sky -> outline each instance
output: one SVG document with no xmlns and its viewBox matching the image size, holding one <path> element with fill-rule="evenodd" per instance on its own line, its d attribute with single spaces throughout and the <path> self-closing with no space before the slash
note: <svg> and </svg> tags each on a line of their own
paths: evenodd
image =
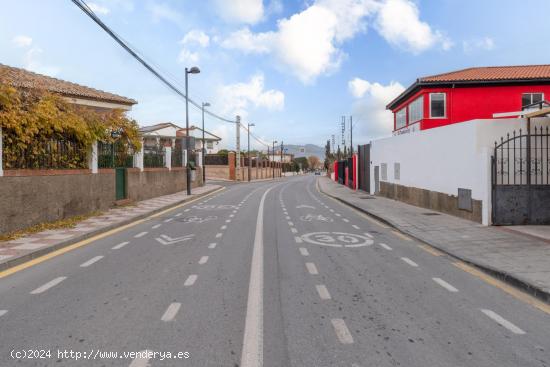
<svg viewBox="0 0 550 367">
<path fill-rule="evenodd" d="M 475 66 L 538 64 L 549 63 L 550 52 L 540 44 L 548 29 L 546 16 L 550 13 L 550 1 L 544 0 L 281 0 L 86 0 L 87 4 L 102 20 L 172 81 L 184 89 L 185 67 L 198 66 L 202 73 L 189 76 L 190 97 L 198 102 L 209 102 L 211 111 L 230 119 L 240 114 L 244 123 L 255 123 L 253 131 L 263 142 L 282 141 L 289 144 L 324 144 L 335 134 L 337 144 L 341 138 L 340 116 L 354 116 L 354 145 L 391 134 L 393 118 L 384 106 L 419 77 Z M 18 67 L 132 98 L 139 102 L 129 114 L 142 126 L 163 122 L 172 122 L 185 127 L 185 103 L 141 66 L 69 0 L 4 0 L 0 20 L 0 63 Z M 235 148 L 235 125 L 206 116 L 206 129 L 222 137 L 221 147 Z M 201 111 L 191 107 L 191 124 L 201 125 Z M 252 148 L 263 148 L 261 144 L 253 139 Z M 344 138 L 349 145 L 349 121 Z"/>
</svg>

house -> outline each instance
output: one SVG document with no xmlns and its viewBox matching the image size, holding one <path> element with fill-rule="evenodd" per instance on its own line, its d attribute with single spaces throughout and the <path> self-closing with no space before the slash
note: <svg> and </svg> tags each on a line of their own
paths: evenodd
<svg viewBox="0 0 550 367">
<path fill-rule="evenodd" d="M 140 128 L 140 133 L 143 135 L 144 147 L 169 146 L 175 147 L 176 145 L 181 143 L 186 135 L 186 129 L 170 122 L 166 122 Z M 190 127 L 191 146 L 192 150 L 200 151 L 203 145 L 202 142 L 202 129 L 195 126 Z M 207 150 L 207 154 L 215 154 L 218 150 L 217 146 L 221 138 L 205 130 L 205 145 Z"/>
<path fill-rule="evenodd" d="M 418 78 L 414 83 L 401 94 L 389 103 L 386 108 L 392 111 L 394 115 L 394 135 L 439 127 L 471 120 L 482 119 L 491 119 L 500 113 L 515 111 L 520 111 L 532 105 L 541 103 L 550 96 L 550 65 L 523 65 L 517 66 L 476 67 Z M 509 113 L 505 117 L 513 117 Z"/>
<path fill-rule="evenodd" d="M 203 130 L 199 127 L 193 125 L 189 127 L 190 134 L 188 135 L 195 139 L 195 150 L 201 150 L 204 146 L 206 149 L 206 154 L 214 154 L 218 153 L 219 149 L 217 146 L 222 139 L 214 134 L 204 129 L 204 143 L 202 139 L 203 135 Z M 179 136 L 186 136 L 186 128 L 179 129 Z"/>
<path fill-rule="evenodd" d="M 274 156 L 271 151 L 268 156 L 268 160 L 270 161 L 288 163 L 292 162 L 294 158 L 293 154 L 286 153 L 282 154 L 280 150 L 276 150 Z"/>
</svg>

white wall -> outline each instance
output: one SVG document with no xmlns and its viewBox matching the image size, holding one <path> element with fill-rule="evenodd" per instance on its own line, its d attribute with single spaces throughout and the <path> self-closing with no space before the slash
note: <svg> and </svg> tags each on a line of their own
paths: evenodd
<svg viewBox="0 0 550 367">
<path fill-rule="evenodd" d="M 491 176 L 490 171 L 490 158 L 493 153 L 494 142 L 514 130 L 526 129 L 526 119 L 486 119 L 484 120 L 475 120 L 388 138 L 371 141 L 371 193 L 374 193 L 374 166 L 380 166 L 380 181 L 382 181 L 444 193 L 457 196 L 459 188 L 472 189 L 472 199 L 482 200 L 482 222 L 486 225 L 490 223 Z M 532 126 L 549 126 L 550 119 L 532 120 Z M 400 176 L 397 180 L 394 175 L 394 163 L 400 163 Z M 382 167 L 383 162 L 387 165 L 387 179 L 383 180 Z"/>
</svg>

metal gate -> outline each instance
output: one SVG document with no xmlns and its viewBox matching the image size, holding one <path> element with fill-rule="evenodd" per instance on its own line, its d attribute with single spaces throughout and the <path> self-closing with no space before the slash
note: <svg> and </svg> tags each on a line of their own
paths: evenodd
<svg viewBox="0 0 550 367">
<path fill-rule="evenodd" d="M 358 146 L 358 188 L 363 191 L 370 192 L 370 144 L 365 144 L 367 145 L 362 145 Z"/>
<path fill-rule="evenodd" d="M 126 199 L 127 195 L 126 186 L 127 188 L 127 181 L 126 183 L 127 177 L 126 173 L 127 169 L 125 168 L 124 168 L 119 167 L 115 168 L 115 184 L 116 196 L 116 200 L 121 200 Z"/>
<path fill-rule="evenodd" d="M 548 126 L 544 129 L 535 127 L 533 131 L 524 132 L 520 128 L 519 133 L 513 133 L 501 138 L 500 142 L 495 142 L 494 152 L 491 160 L 492 172 L 492 217 L 494 225 L 550 224 L 550 166 L 549 131 Z"/>
</svg>

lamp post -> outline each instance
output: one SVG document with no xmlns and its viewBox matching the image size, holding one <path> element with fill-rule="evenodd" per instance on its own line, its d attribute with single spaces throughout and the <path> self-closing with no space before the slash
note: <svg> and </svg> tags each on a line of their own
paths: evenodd
<svg viewBox="0 0 550 367">
<path fill-rule="evenodd" d="M 202 150 L 202 160 L 201 164 L 202 166 L 203 184 L 205 184 L 205 157 L 206 153 L 205 142 L 205 137 L 204 116 L 204 111 L 205 107 L 210 107 L 210 103 L 206 102 L 203 102 L 202 105 L 202 146 L 201 144 Z"/>
<path fill-rule="evenodd" d="M 253 123 L 248 123 L 248 128 L 247 130 L 248 134 L 247 138 L 248 142 L 248 180 L 250 183 L 251 179 L 251 166 L 250 147 L 250 127 L 252 127 L 256 125 Z"/>
<path fill-rule="evenodd" d="M 284 144 L 282 140 L 281 143 L 281 178 L 284 171 L 283 162 L 283 158 Z"/>
<path fill-rule="evenodd" d="M 274 148 L 276 143 L 277 145 L 277 141 L 273 141 L 272 154 L 272 175 L 274 179 L 275 177 L 275 151 Z"/>
<path fill-rule="evenodd" d="M 189 110 L 188 103 L 189 105 L 188 88 L 188 74 L 196 74 L 200 73 L 200 69 L 195 66 L 189 69 L 185 67 L 185 85 L 186 107 L 186 161 L 187 159 L 186 166 L 186 175 L 187 195 L 191 195 L 191 176 L 189 160 L 190 160 L 190 150 L 189 127 Z"/>
</svg>

